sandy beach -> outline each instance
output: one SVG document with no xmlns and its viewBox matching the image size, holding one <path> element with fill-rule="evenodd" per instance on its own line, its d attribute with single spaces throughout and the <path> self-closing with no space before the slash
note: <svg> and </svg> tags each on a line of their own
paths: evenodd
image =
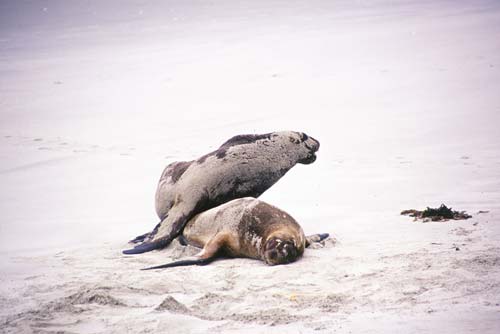
<svg viewBox="0 0 500 334">
<path fill-rule="evenodd" d="M 73 2 L 1 1 L 0 12 L 0 333 L 496 333 L 500 332 L 500 50 L 500 4 L 494 1 L 272 1 L 101 1 Z M 153 228 L 158 221 L 154 208 L 154 194 L 162 170 L 168 163 L 194 159 L 213 150 L 235 134 L 271 132 L 282 130 L 303 131 L 322 142 L 316 163 L 296 166 L 259 198 L 290 213 L 308 234 L 328 232 L 332 238 L 305 251 L 303 259 L 289 265 L 269 266 L 259 260 L 223 259 L 210 264 L 145 272 L 142 268 L 193 255 L 198 250 L 175 243 L 164 249 L 134 256 L 121 254 L 130 239 Z M 469 219 L 422 223 L 399 213 L 404 210 L 436 207 L 443 203 L 473 216 Z"/>
</svg>

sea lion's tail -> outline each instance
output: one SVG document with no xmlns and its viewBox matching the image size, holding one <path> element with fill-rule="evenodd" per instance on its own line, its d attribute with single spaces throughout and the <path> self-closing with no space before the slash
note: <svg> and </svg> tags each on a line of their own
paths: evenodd
<svg viewBox="0 0 500 334">
<path fill-rule="evenodd" d="M 159 269 L 175 267 L 181 266 L 196 265 L 206 265 L 214 261 L 216 257 L 214 255 L 213 257 L 202 259 L 198 259 L 182 260 L 165 264 L 151 267 L 143 268 L 140 270 L 146 270 Z"/>
<path fill-rule="evenodd" d="M 320 233 L 322 234 L 317 234 L 306 236 L 306 247 L 308 247 L 312 244 L 314 243 L 318 243 L 324 240 L 329 237 L 329 233 Z"/>
</svg>

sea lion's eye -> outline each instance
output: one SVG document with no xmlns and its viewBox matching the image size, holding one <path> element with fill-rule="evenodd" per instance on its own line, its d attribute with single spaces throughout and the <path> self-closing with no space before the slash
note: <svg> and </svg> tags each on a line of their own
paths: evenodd
<svg viewBox="0 0 500 334">
<path fill-rule="evenodd" d="M 272 249 L 276 247 L 278 243 L 277 243 L 276 239 L 273 239 L 269 241 L 268 244 L 268 249 Z"/>
<path fill-rule="evenodd" d="M 274 259 L 272 260 L 276 259 L 277 255 L 278 255 L 277 251 L 273 250 L 274 251 L 271 251 L 269 255 L 271 259 Z"/>
</svg>

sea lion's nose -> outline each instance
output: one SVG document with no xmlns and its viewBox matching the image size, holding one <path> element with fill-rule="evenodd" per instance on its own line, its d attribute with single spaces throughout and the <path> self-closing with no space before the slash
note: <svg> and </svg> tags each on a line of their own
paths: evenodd
<svg viewBox="0 0 500 334">
<path fill-rule="evenodd" d="M 314 138 L 310 137 L 314 142 L 314 147 L 316 151 L 319 150 L 320 145 L 319 141 Z"/>
</svg>

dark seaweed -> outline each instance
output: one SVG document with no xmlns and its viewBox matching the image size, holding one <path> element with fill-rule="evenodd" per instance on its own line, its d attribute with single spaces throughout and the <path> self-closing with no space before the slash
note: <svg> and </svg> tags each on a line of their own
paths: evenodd
<svg viewBox="0 0 500 334">
<path fill-rule="evenodd" d="M 407 215 L 415 218 L 415 220 L 420 219 L 425 222 L 430 221 L 444 221 L 452 219 L 453 220 L 461 220 L 473 217 L 464 211 L 454 211 L 450 208 L 443 204 L 438 208 L 432 208 L 428 207 L 422 211 L 411 209 L 402 211 L 400 215 Z"/>
<path fill-rule="evenodd" d="M 452 211 L 452 209 L 443 204 L 438 208 L 433 208 L 427 207 L 427 209 L 422 212 L 422 217 L 425 218 L 430 217 L 434 217 L 438 216 L 444 219 L 453 219 L 456 212 Z"/>
</svg>

